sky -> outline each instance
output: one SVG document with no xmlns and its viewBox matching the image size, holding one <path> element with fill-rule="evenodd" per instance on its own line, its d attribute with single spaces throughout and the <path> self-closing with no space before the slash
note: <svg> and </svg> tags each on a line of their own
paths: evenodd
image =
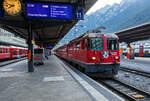
<svg viewBox="0 0 150 101">
<path fill-rule="evenodd" d="M 97 10 L 104 7 L 104 6 L 109 5 L 113 5 L 115 3 L 119 3 L 123 0 L 97 0 L 97 1 L 91 8 L 87 13 L 88 14 L 89 14 L 96 11 Z"/>
</svg>

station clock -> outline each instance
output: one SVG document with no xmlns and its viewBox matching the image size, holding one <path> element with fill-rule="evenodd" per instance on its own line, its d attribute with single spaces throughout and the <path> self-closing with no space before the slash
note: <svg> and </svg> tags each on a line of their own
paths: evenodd
<svg viewBox="0 0 150 101">
<path fill-rule="evenodd" d="M 18 15 L 21 11 L 22 7 L 21 2 L 20 0 L 4 0 L 3 3 L 3 7 L 5 11 L 8 15 L 12 15 L 13 16 Z"/>
</svg>

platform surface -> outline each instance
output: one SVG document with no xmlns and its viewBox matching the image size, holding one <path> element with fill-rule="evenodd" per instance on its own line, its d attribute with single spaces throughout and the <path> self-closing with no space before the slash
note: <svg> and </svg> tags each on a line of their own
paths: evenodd
<svg viewBox="0 0 150 101">
<path fill-rule="evenodd" d="M 58 58 L 54 56 L 50 56 L 45 65 L 36 66 L 35 68 L 35 72 L 33 73 L 28 73 L 27 70 L 27 60 L 26 60 L 12 64 L 8 66 L 1 67 L 0 70 L 0 101 L 123 101 L 123 99 L 119 97 L 112 93 L 112 92 L 108 91 L 104 88 L 99 89 L 98 86 L 96 90 L 92 85 L 90 85 L 89 80 L 85 81 L 80 77 L 80 73 L 76 73 L 61 62 Z M 104 89 L 107 91 L 102 91 L 102 89 Z M 100 93 L 99 90 L 102 92 L 104 93 Z M 91 84 L 95 85 L 92 83 L 91 83 Z"/>
<path fill-rule="evenodd" d="M 131 60 L 124 58 L 122 58 L 120 63 L 121 67 L 124 67 L 137 70 L 150 73 L 150 57 L 135 57 L 135 59 L 129 59 Z"/>
</svg>

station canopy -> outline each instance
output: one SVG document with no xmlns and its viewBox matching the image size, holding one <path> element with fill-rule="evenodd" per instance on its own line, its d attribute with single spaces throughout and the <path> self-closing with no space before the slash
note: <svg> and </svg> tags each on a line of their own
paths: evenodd
<svg viewBox="0 0 150 101">
<path fill-rule="evenodd" d="M 31 9 L 29 7 L 27 10 L 26 6 L 26 2 L 38 3 L 53 4 L 49 6 L 51 6 L 56 4 L 56 6 L 59 5 L 64 4 L 62 5 L 73 5 L 76 9 L 83 10 L 83 14 L 85 14 L 89 9 L 97 0 L 20 0 L 22 3 L 22 10 L 19 15 L 11 16 L 9 15 L 1 8 L 2 11 L 4 11 L 3 18 L 1 13 L 0 15 L 0 28 L 2 28 L 10 32 L 18 35 L 26 39 L 28 38 L 28 23 L 30 22 L 32 25 L 32 30 L 34 37 L 35 43 L 39 45 L 52 46 L 56 45 L 61 38 L 77 23 L 80 19 L 69 19 L 69 16 L 68 19 L 37 19 L 35 18 L 29 19 L 32 15 L 27 17 L 27 11 L 29 8 L 29 12 L 32 13 Z M 1 6 L 2 8 L 3 0 L 1 0 L 0 3 L 0 8 Z M 45 8 L 47 7 L 46 5 Z M 55 7 L 54 10 L 56 9 Z M 30 6 L 32 6 L 31 4 Z M 70 6 L 66 6 L 68 7 Z"/>
<path fill-rule="evenodd" d="M 133 27 L 127 29 L 117 32 L 116 31 L 116 35 L 119 37 L 119 42 L 124 42 L 129 43 L 137 41 L 145 40 L 150 39 L 150 22 L 149 22 L 147 23 L 146 23 Z"/>
</svg>

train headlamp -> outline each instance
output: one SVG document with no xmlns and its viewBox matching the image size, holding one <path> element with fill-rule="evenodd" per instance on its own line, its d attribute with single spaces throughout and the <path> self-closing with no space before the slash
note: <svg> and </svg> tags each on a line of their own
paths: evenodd
<svg viewBox="0 0 150 101">
<path fill-rule="evenodd" d="M 96 60 L 96 57 L 92 57 L 92 60 Z"/>
<path fill-rule="evenodd" d="M 115 59 L 118 60 L 120 58 L 117 56 L 115 56 Z"/>
</svg>

